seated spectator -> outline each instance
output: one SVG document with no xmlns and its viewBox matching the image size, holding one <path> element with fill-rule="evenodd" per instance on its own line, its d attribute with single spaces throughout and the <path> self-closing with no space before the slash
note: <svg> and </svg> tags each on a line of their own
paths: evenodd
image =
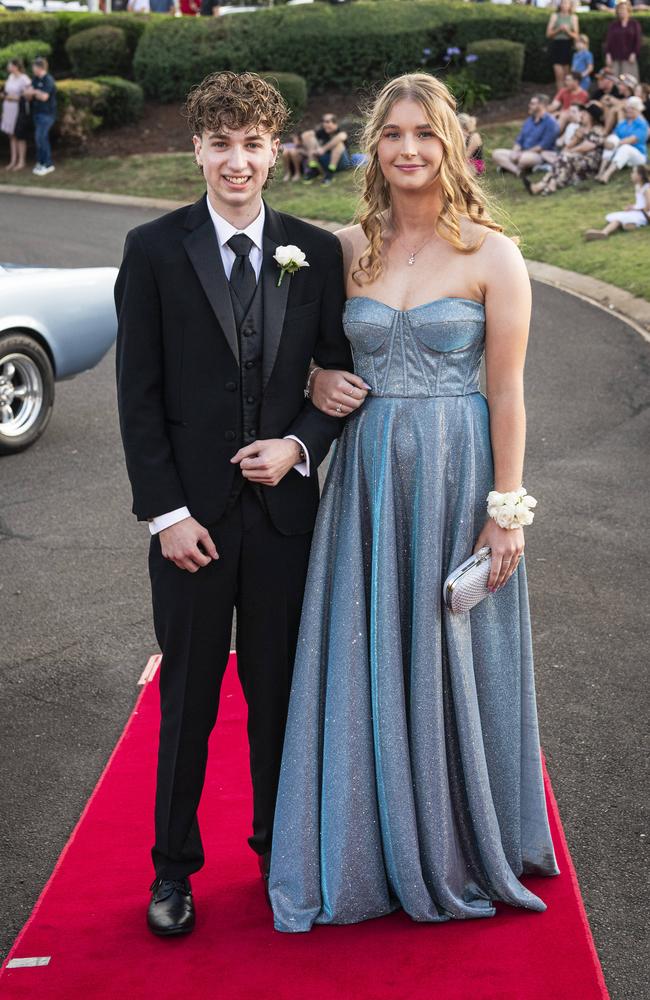
<svg viewBox="0 0 650 1000">
<path fill-rule="evenodd" d="M 641 99 L 644 105 L 643 117 L 650 123 L 650 85 L 646 83 L 638 83 L 635 88 L 634 95 Z"/>
<path fill-rule="evenodd" d="M 291 181 L 295 182 L 301 179 L 303 172 L 303 165 L 305 157 L 305 149 L 301 143 L 300 138 L 297 133 L 291 135 L 289 140 L 283 143 L 281 149 L 284 168 L 283 182 Z"/>
<path fill-rule="evenodd" d="M 477 118 L 461 112 L 457 117 L 465 139 L 466 152 L 468 161 L 474 168 L 478 174 L 484 173 L 485 168 L 485 164 L 483 156 L 482 139 L 477 129 Z"/>
<path fill-rule="evenodd" d="M 325 113 L 321 120 L 321 126 L 317 129 L 303 132 L 301 139 L 307 156 L 308 168 L 305 174 L 305 180 L 310 181 L 322 176 L 324 185 L 330 183 L 336 173 L 350 169 L 355 165 L 349 151 L 348 142 L 348 134 L 339 128 L 337 116 L 331 113 Z"/>
<path fill-rule="evenodd" d="M 564 87 L 558 91 L 553 101 L 548 108 L 549 113 L 553 114 L 557 117 L 560 131 L 563 132 L 570 119 L 568 113 L 571 106 L 575 104 L 582 105 L 586 104 L 589 98 L 587 92 L 581 89 L 578 78 L 574 74 L 570 73 L 564 77 Z"/>
<path fill-rule="evenodd" d="M 591 92 L 591 100 L 597 101 L 603 109 L 604 118 L 603 123 L 604 130 L 608 134 L 612 131 L 618 120 L 618 111 L 620 104 L 620 93 L 618 87 L 618 81 L 614 74 L 604 67 L 596 75 L 596 85 Z"/>
<path fill-rule="evenodd" d="M 588 93 L 591 86 L 591 74 L 593 73 L 594 65 L 593 55 L 589 49 L 589 39 L 587 35 L 581 34 L 576 41 L 575 46 L 575 50 L 571 64 L 571 72 L 578 78 L 580 88 Z"/>
<path fill-rule="evenodd" d="M 492 157 L 497 167 L 518 176 L 543 162 L 543 151 L 553 150 L 559 133 L 559 127 L 555 118 L 547 112 L 549 98 L 543 94 L 537 94 L 530 99 L 528 107 L 528 116 L 524 122 L 512 149 L 498 148 L 493 151 Z"/>
<path fill-rule="evenodd" d="M 625 119 L 617 124 L 612 134 L 607 138 L 600 169 L 595 179 L 602 183 L 607 183 L 615 172 L 627 166 L 645 165 L 647 161 L 647 140 L 650 126 L 643 116 L 643 103 L 639 97 L 631 96 L 625 103 Z"/>
<path fill-rule="evenodd" d="M 635 192 L 635 200 L 622 211 L 613 212 L 606 215 L 606 225 L 602 230 L 594 229 L 588 229 L 585 233 L 585 239 L 589 241 L 606 238 L 618 229 L 629 231 L 648 225 L 650 221 L 650 173 L 645 165 L 632 167 L 631 176 Z"/>
<path fill-rule="evenodd" d="M 575 184 L 594 176 L 599 168 L 605 136 L 601 126 L 602 118 L 602 109 L 595 102 L 591 102 L 580 110 L 580 126 L 570 141 L 565 144 L 564 150 L 553 163 L 549 172 L 538 183 L 531 183 L 528 177 L 521 178 L 530 194 L 546 196 L 570 184 Z"/>
</svg>

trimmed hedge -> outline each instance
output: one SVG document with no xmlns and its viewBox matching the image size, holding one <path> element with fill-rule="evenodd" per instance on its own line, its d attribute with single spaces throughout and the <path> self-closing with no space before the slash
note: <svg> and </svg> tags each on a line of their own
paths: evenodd
<svg viewBox="0 0 650 1000">
<path fill-rule="evenodd" d="M 285 100 L 290 109 L 293 122 L 298 122 L 302 117 L 306 109 L 308 97 L 308 91 L 305 79 L 297 74 L 267 72 L 259 74 L 277 88 Z"/>
<path fill-rule="evenodd" d="M 442 0 L 421 0 L 417 2 L 360 0 L 353 4 L 337 7 L 322 3 L 291 8 L 284 7 L 217 19 L 169 19 L 152 23 L 140 40 L 134 63 L 134 74 L 149 96 L 164 101 L 181 99 L 190 87 L 208 73 L 218 69 L 294 72 L 305 77 L 310 91 L 347 90 L 370 86 L 388 77 L 420 68 L 424 48 L 432 51 L 426 65 L 434 72 L 445 67 L 447 47 L 455 46 L 468 54 L 476 42 L 496 38 L 525 45 L 523 79 L 549 84 L 553 77 L 545 32 L 550 12 L 530 7 L 508 7 L 485 4 L 456 4 Z M 602 43 L 613 16 L 606 13 L 590 13 L 580 17 L 581 30 L 588 32 L 597 64 L 601 62 Z M 650 16 L 637 12 L 634 16 L 649 29 Z"/>
<path fill-rule="evenodd" d="M 58 116 L 55 128 L 58 135 L 72 145 L 84 149 L 90 134 L 101 126 L 103 121 L 100 111 L 106 94 L 105 88 L 99 83 L 91 80 L 64 80 L 57 83 Z"/>
<path fill-rule="evenodd" d="M 79 77 L 91 77 L 103 74 L 122 75 L 129 71 L 130 59 L 125 34 L 120 28 L 107 26 L 86 29 L 70 36 L 66 43 L 66 50 L 75 74 Z"/>
<path fill-rule="evenodd" d="M 57 93 L 59 104 L 59 114 L 56 126 L 57 133 L 67 142 L 83 150 L 91 133 L 102 127 L 114 127 L 130 123 L 141 117 L 143 112 L 143 96 L 141 88 L 135 84 L 117 77 L 106 76 L 93 79 L 70 79 L 57 82 Z"/>
<path fill-rule="evenodd" d="M 23 61 L 27 73 L 30 73 L 32 61 L 39 56 L 50 59 L 52 48 L 47 41 L 33 39 L 35 40 L 18 41 L 0 49 L 0 71 L 4 74 L 6 64 L 12 59 L 19 58 Z"/>
<path fill-rule="evenodd" d="M 472 72 L 478 83 L 484 84 L 490 87 L 490 97 L 502 98 L 514 95 L 520 90 L 524 63 L 525 51 L 522 43 L 498 39 L 485 39 L 471 43 L 471 55 L 478 57 L 471 64 Z"/>
<path fill-rule="evenodd" d="M 43 39 L 53 46 L 53 70 L 66 69 L 65 39 L 92 26 L 119 27 L 126 32 L 129 52 L 137 45 L 134 74 L 149 96 L 166 101 L 182 99 L 189 88 L 207 73 L 219 68 L 296 73 L 304 77 L 311 91 L 334 89 L 344 91 L 374 85 L 387 77 L 421 67 L 423 47 L 433 50 L 427 65 L 434 73 L 445 66 L 445 50 L 451 45 L 468 54 L 477 41 L 497 38 L 525 45 L 523 79 L 549 85 L 553 78 L 545 32 L 550 12 L 526 6 L 498 6 L 486 3 L 469 4 L 444 0 L 361 0 L 340 6 L 323 3 L 294 7 L 278 6 L 268 10 L 219 18 L 173 18 L 163 15 L 53 13 L 49 14 L 4 14 L 0 20 L 0 47 L 25 39 Z M 597 68 L 602 62 L 603 42 L 613 15 L 604 11 L 579 14 L 580 31 L 588 33 Z M 650 12 L 634 11 L 646 34 L 650 33 Z M 640 67 L 647 78 L 650 73 L 650 55 L 645 44 Z"/>
<path fill-rule="evenodd" d="M 100 14 L 84 14 L 76 16 L 69 21 L 68 32 L 69 38 L 77 33 L 91 28 L 104 27 L 118 28 L 124 33 L 131 61 L 138 43 L 151 20 L 147 15 L 126 13 Z"/>
<path fill-rule="evenodd" d="M 140 119 L 144 113 L 144 98 L 141 86 L 116 76 L 98 76 L 93 80 L 104 88 L 104 94 L 101 104 L 97 108 L 98 113 L 101 113 L 104 127 L 110 128 L 132 123 Z"/>
</svg>

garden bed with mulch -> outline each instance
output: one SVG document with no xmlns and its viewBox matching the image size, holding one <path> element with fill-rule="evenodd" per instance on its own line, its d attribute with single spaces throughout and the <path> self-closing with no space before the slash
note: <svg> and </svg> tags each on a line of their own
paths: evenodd
<svg viewBox="0 0 650 1000">
<path fill-rule="evenodd" d="M 100 130 L 91 136 L 85 152 L 92 157 L 111 156 L 122 156 L 140 153 L 184 152 L 190 148 L 189 131 L 179 104 L 164 105 L 149 102 L 145 106 L 145 116 L 137 123 L 110 130 Z M 316 124 L 324 112 L 333 112 L 342 119 L 357 118 L 368 96 L 361 91 L 354 95 L 331 93 L 316 96 L 310 99 L 306 113 L 299 127 L 304 127 Z M 513 97 L 489 102 L 475 112 L 480 124 L 493 124 L 524 118 L 529 97 L 541 89 L 535 84 L 523 84 L 520 93 Z M 547 89 L 549 93 L 553 90 L 550 85 Z"/>
</svg>

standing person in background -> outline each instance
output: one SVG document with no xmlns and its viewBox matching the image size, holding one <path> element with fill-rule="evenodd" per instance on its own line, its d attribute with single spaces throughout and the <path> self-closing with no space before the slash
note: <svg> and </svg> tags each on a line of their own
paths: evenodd
<svg viewBox="0 0 650 1000">
<path fill-rule="evenodd" d="M 199 0 L 180 0 L 180 11 L 183 16 L 195 16 L 199 15 L 201 5 Z"/>
<path fill-rule="evenodd" d="M 132 13 L 148 13 L 151 11 L 149 0 L 128 0 L 127 6 L 127 10 Z"/>
<path fill-rule="evenodd" d="M 152 13 L 158 13 L 175 15 L 177 10 L 177 5 L 176 0 L 149 0 L 150 9 Z"/>
<path fill-rule="evenodd" d="M 575 45 L 575 49 L 571 64 L 571 71 L 579 80 L 579 84 L 581 89 L 588 92 L 591 85 L 591 75 L 594 69 L 594 62 L 593 55 L 589 49 L 589 39 L 587 35 L 581 34 L 576 41 Z"/>
<path fill-rule="evenodd" d="M 478 174 L 483 174 L 485 170 L 485 165 L 482 142 L 481 136 L 477 130 L 477 119 L 473 116 L 461 112 L 457 117 L 465 140 L 466 152 L 468 161 L 474 168 Z"/>
<path fill-rule="evenodd" d="M 216 17 L 220 16 L 221 10 L 220 4 L 215 0 L 201 0 L 200 9 L 200 16 L 212 16 Z"/>
<path fill-rule="evenodd" d="M 546 37 L 551 40 L 550 49 L 550 55 L 554 71 L 556 87 L 558 91 L 562 88 L 564 79 L 569 70 L 572 57 L 572 46 L 579 36 L 579 25 L 577 16 L 574 12 L 572 0 L 558 0 L 557 9 L 551 14 L 546 31 Z"/>
<path fill-rule="evenodd" d="M 31 102 L 31 112 L 34 125 L 34 135 L 37 163 L 32 172 L 37 176 L 44 176 L 55 170 L 52 160 L 49 133 L 56 119 L 57 108 L 56 89 L 55 81 L 49 72 L 48 60 L 43 57 L 37 57 L 32 64 L 33 76 L 30 87 L 25 89 L 24 94 Z"/>
<path fill-rule="evenodd" d="M 499 148 L 494 150 L 492 154 L 496 166 L 517 176 L 543 162 L 544 151 L 553 150 L 559 133 L 559 127 L 555 118 L 547 112 L 549 101 L 547 95 L 537 94 L 530 99 L 528 107 L 528 116 L 523 124 L 512 149 Z"/>
<path fill-rule="evenodd" d="M 8 76 L 4 86 L 4 92 L 0 130 L 8 136 L 10 147 L 10 160 L 5 169 L 11 171 L 21 170 L 25 167 L 26 149 L 26 136 L 20 114 L 21 104 L 25 103 L 23 96 L 31 82 L 24 70 L 24 66 L 21 59 L 13 58 L 7 65 Z"/>
<path fill-rule="evenodd" d="M 640 23 L 630 17 L 630 7 L 626 0 L 621 0 L 616 7 L 616 20 L 611 23 L 608 29 L 605 44 L 605 58 L 606 64 L 616 75 L 631 74 L 637 81 L 639 78 L 638 57 L 641 49 L 642 35 Z"/>
</svg>

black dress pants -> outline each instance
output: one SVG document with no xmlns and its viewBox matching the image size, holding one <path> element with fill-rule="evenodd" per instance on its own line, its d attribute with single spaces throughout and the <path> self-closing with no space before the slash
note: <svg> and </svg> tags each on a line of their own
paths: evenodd
<svg viewBox="0 0 650 1000">
<path fill-rule="evenodd" d="M 221 684 L 229 656 L 233 610 L 237 611 L 237 647 L 239 676 L 248 706 L 248 729 L 253 795 L 253 834 L 248 843 L 259 855 L 271 850 L 272 829 L 292 674 L 312 534 L 284 536 L 275 529 L 260 498 L 248 483 L 231 508 L 216 525 L 207 526 L 221 558 L 191 574 L 162 557 L 158 536 L 152 537 L 149 560 L 156 634 L 163 654 L 160 677 L 161 713 L 155 816 L 155 843 L 152 854 L 157 876 L 175 879 L 184 877 L 200 869 L 205 858 L 196 817 L 207 765 L 208 739 L 216 721 Z"/>
</svg>

